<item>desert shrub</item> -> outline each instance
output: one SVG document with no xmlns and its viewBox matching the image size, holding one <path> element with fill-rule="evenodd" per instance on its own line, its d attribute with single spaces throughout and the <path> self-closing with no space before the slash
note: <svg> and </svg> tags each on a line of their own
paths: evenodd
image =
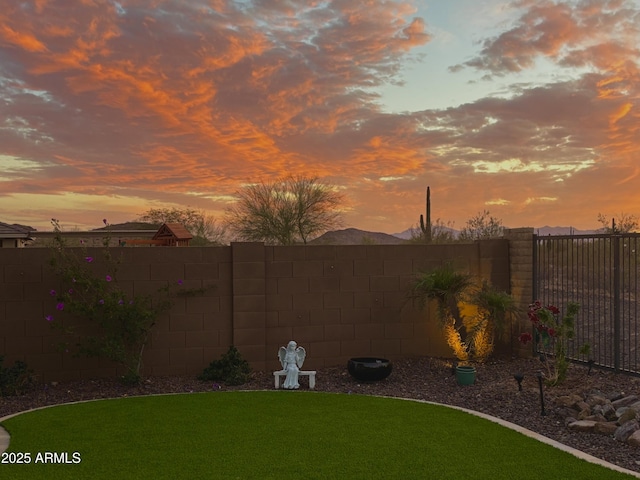
<svg viewBox="0 0 640 480">
<path fill-rule="evenodd" d="M 32 371 L 27 366 L 25 362 L 18 360 L 14 362 L 13 366 L 2 367 L 4 357 L 0 355 L 0 397 L 4 396 L 19 395 L 25 393 L 32 385 L 34 380 Z"/>
<path fill-rule="evenodd" d="M 209 366 L 204 369 L 203 373 L 198 376 L 198 379 L 204 381 L 219 381 L 229 385 L 241 385 L 245 383 L 249 380 L 251 369 L 247 361 L 243 359 L 236 347 L 232 345 L 226 353 L 222 355 L 220 359 L 212 361 Z"/>
<path fill-rule="evenodd" d="M 575 302 L 568 302 L 563 316 L 560 309 L 553 305 L 544 305 L 538 300 L 529 306 L 528 316 L 533 328 L 533 335 L 527 331 L 520 335 L 519 340 L 525 345 L 532 341 L 541 349 L 540 358 L 546 369 L 545 380 L 548 385 L 553 386 L 560 384 L 565 381 L 569 364 L 569 360 L 567 356 L 568 343 L 574 338 L 574 324 L 580 308 L 579 304 Z M 582 344 L 577 351 L 581 355 L 588 355 L 590 351 L 590 344 Z"/>
</svg>

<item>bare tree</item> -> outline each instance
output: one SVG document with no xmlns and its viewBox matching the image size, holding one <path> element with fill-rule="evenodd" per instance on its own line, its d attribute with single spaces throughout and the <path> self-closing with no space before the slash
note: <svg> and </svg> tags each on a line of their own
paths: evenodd
<svg viewBox="0 0 640 480">
<path fill-rule="evenodd" d="M 598 221 L 602 224 L 602 228 L 598 230 L 603 233 L 612 234 L 629 233 L 638 231 L 639 223 L 637 215 L 622 213 L 620 215 L 609 220 L 607 216 L 600 213 L 598 215 Z"/>
<path fill-rule="evenodd" d="M 180 223 L 192 234 L 194 238 L 191 243 L 193 246 L 216 244 L 221 244 L 225 243 L 226 231 L 224 225 L 218 223 L 214 217 L 205 213 L 204 211 L 187 208 L 166 208 L 150 209 L 139 216 L 138 221 L 147 222 L 159 226 L 165 223 Z"/>
<path fill-rule="evenodd" d="M 246 186 L 236 193 L 238 198 L 236 204 L 226 210 L 225 224 L 240 239 L 251 241 L 262 241 L 273 244 L 290 245 L 301 242 L 306 244 L 312 238 L 340 225 L 340 207 L 345 198 L 331 186 L 320 182 L 317 177 L 294 177 L 290 176 L 271 183 L 263 182 Z"/>
<path fill-rule="evenodd" d="M 484 210 L 468 220 L 461 230 L 458 238 L 462 241 L 466 241 L 500 237 L 504 231 L 502 221 L 490 215 L 489 210 Z"/>
</svg>

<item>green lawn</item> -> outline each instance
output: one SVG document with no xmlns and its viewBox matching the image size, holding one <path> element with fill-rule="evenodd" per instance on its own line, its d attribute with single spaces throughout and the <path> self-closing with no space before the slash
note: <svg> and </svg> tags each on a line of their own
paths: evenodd
<svg viewBox="0 0 640 480">
<path fill-rule="evenodd" d="M 401 479 L 551 479 L 612 480 L 634 478 L 584 461 L 487 420 L 450 408 L 403 400 L 353 395 L 306 392 L 273 391 L 269 392 L 218 392 L 118 399 L 59 406 L 23 414 L 5 421 L 3 425 L 11 434 L 10 452 L 30 452 L 31 463 L 19 465 L 0 464 L 0 479 L 211 479 Z M 69 461 L 73 461 L 73 452 L 79 452 L 80 464 L 35 463 L 37 456 L 47 452 L 68 453 Z"/>
</svg>

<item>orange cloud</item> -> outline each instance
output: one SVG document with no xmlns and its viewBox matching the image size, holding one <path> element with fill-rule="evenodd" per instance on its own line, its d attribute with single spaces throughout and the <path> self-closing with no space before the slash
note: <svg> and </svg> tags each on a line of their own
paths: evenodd
<svg viewBox="0 0 640 480">
<path fill-rule="evenodd" d="M 632 54 L 637 55 L 638 16 L 637 7 L 630 0 L 613 0 L 579 1 L 575 4 L 568 2 L 537 1 L 527 0 L 515 4 L 522 12 L 514 27 L 492 38 L 487 39 L 482 43 L 483 47 L 479 55 L 463 64 L 451 67 L 455 70 L 464 66 L 488 71 L 495 75 L 503 75 L 509 72 L 516 72 L 532 68 L 538 57 L 543 56 L 562 64 L 576 66 L 594 65 L 599 68 L 605 68 L 601 62 L 615 62 Z"/>
<path fill-rule="evenodd" d="M 508 81 L 509 72 L 526 72 L 543 58 L 559 69 L 555 81 L 507 84 L 503 93 L 445 109 L 391 114 L 382 110 L 378 88 L 401 79 L 402 66 L 417 48 L 431 41 L 427 19 L 415 17 L 415 8 L 405 1 L 254 2 L 252 10 L 233 0 L 175 2 L 163 0 L 109 2 L 73 1 L 63 10 L 57 2 L 0 0 L 0 54 L 4 61 L 0 77 L 0 195 L 84 193 L 134 198 L 136 203 L 166 201 L 220 211 L 226 204 L 222 197 L 232 194 L 242 183 L 278 177 L 287 173 L 321 175 L 349 194 L 353 223 L 365 218 L 368 227 L 388 231 L 390 222 L 407 226 L 417 222 L 427 184 L 432 186 L 438 218 L 468 218 L 486 205 L 510 225 L 519 217 L 542 223 L 551 210 L 573 218 L 584 203 L 583 191 L 599 192 L 603 208 L 619 201 L 601 185 L 620 184 L 616 195 L 639 199 L 633 188 L 639 144 L 639 8 L 629 1 L 519 1 L 516 17 L 495 36 L 481 41 L 477 56 L 453 69 L 473 68 Z M 3 156 L 25 160 L 36 167 L 2 169 Z M 557 198 L 557 203 L 531 200 Z"/>
<path fill-rule="evenodd" d="M 621 105 L 610 117 L 609 123 L 612 127 L 622 119 L 627 116 L 633 107 L 633 105 L 630 101 Z"/>
<path fill-rule="evenodd" d="M 29 33 L 21 33 L 14 30 L 5 24 L 6 25 L 0 25 L 0 36 L 4 43 L 23 49 L 28 52 L 45 52 L 46 48 L 44 44 L 38 40 L 35 36 Z"/>
</svg>

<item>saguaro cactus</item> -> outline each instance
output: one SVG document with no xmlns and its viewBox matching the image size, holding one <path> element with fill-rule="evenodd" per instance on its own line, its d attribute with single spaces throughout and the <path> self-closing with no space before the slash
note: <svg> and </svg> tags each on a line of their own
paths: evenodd
<svg viewBox="0 0 640 480">
<path fill-rule="evenodd" d="M 432 239 L 431 228 L 431 207 L 430 192 L 430 188 L 428 185 L 426 193 L 426 225 L 425 220 L 422 214 L 420 216 L 420 228 L 422 232 L 425 243 L 431 243 Z"/>
</svg>

